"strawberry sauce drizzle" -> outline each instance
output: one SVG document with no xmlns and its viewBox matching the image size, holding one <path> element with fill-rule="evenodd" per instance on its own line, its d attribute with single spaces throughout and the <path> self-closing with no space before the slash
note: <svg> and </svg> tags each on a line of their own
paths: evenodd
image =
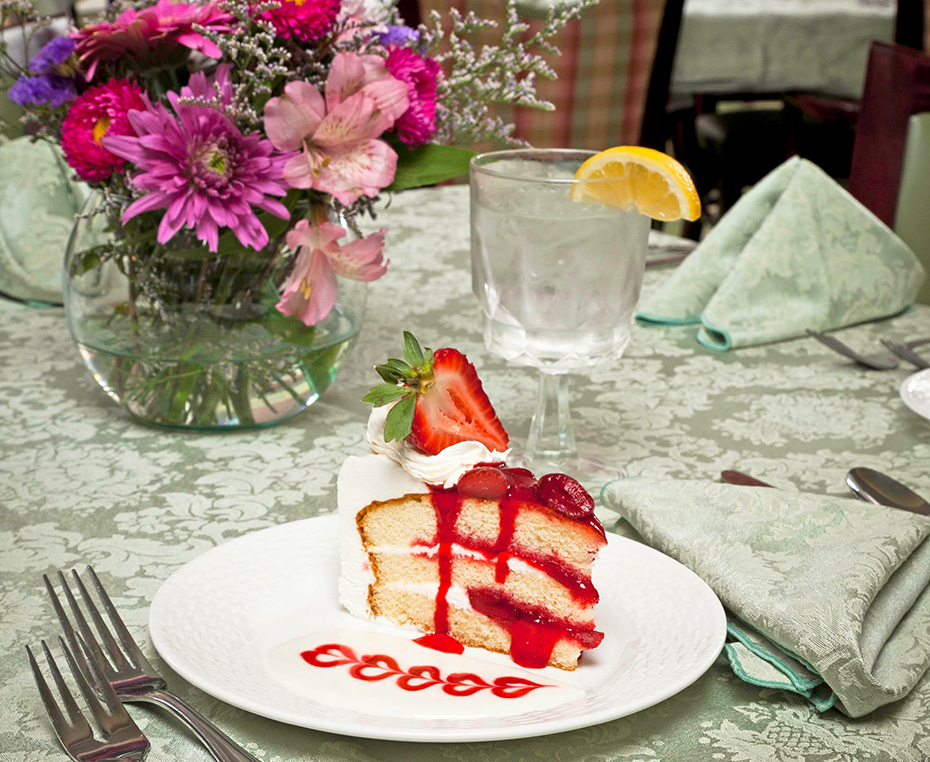
<svg viewBox="0 0 930 762">
<path fill-rule="evenodd" d="M 455 539 L 455 526 L 461 507 L 462 497 L 456 490 L 432 489 L 431 499 L 437 518 L 437 540 L 438 548 L 437 557 L 439 576 L 439 586 L 435 603 L 434 627 L 436 633 L 448 635 L 448 606 L 447 595 L 451 586 L 452 572 L 452 545 Z"/>
<path fill-rule="evenodd" d="M 464 652 L 464 646 L 452 637 L 443 633 L 433 632 L 424 635 L 413 640 L 417 644 L 433 650 L 446 653 L 461 654 Z"/>
<path fill-rule="evenodd" d="M 508 491 L 508 492 L 500 502 L 500 521 L 498 538 L 493 548 L 493 553 L 496 558 L 495 569 L 495 582 L 502 584 L 506 581 L 509 571 L 508 559 L 512 556 L 506 552 L 512 543 L 514 535 L 519 504 Z"/>
<path fill-rule="evenodd" d="M 447 597 L 452 581 L 452 545 L 456 543 L 481 553 L 495 563 L 495 583 L 504 584 L 509 572 L 509 559 L 517 557 L 509 551 L 513 542 L 518 514 L 524 505 L 545 505 L 523 478 L 520 484 L 509 487 L 500 499 L 498 536 L 492 544 L 476 542 L 456 535 L 455 526 L 461 511 L 463 496 L 457 489 L 431 488 L 431 500 L 437 519 L 436 553 L 439 581 L 435 604 L 434 631 L 413 641 L 426 647 L 451 653 L 463 653 L 463 646 L 449 635 L 449 608 Z M 496 590 L 468 590 L 469 599 L 474 609 L 495 621 L 509 632 L 511 639 L 510 656 L 517 665 L 530 668 L 545 667 L 556 644 L 563 638 L 572 640 L 585 648 L 597 647 L 604 635 L 591 628 L 578 629 L 569 622 L 550 618 L 543 609 L 522 607 L 518 602 Z M 555 579 L 567 588 L 575 599 L 587 604 L 596 603 L 599 597 L 591 582 L 554 560 L 521 553 L 519 557 Z M 589 516 L 566 517 L 580 524 L 588 526 L 605 538 L 603 527 L 593 514 Z"/>
</svg>

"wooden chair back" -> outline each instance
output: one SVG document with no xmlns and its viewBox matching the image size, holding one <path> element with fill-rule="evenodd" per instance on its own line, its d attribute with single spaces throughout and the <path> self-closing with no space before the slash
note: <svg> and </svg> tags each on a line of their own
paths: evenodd
<svg viewBox="0 0 930 762">
<path fill-rule="evenodd" d="M 930 56 L 908 47 L 881 41 L 872 41 L 853 150 L 848 190 L 891 228 L 894 224 L 910 115 L 930 111 Z"/>
</svg>

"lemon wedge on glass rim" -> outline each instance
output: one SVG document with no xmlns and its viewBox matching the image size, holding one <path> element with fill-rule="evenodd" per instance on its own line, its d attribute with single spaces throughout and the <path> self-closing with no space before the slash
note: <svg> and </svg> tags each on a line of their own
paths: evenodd
<svg viewBox="0 0 930 762">
<path fill-rule="evenodd" d="M 671 156 L 653 149 L 636 146 L 621 146 L 605 150 L 590 157 L 580 166 L 574 177 L 575 181 L 600 180 L 604 182 L 576 182 L 572 184 L 571 199 L 577 202 L 594 202 L 610 206 L 634 209 L 651 218 L 664 221 L 684 220 L 695 221 L 701 214 L 700 200 L 693 181 L 685 168 Z"/>
</svg>

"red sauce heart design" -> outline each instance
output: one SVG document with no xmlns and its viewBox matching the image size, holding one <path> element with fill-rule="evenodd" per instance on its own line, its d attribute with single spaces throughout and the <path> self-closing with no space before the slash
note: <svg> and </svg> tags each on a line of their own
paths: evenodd
<svg viewBox="0 0 930 762">
<path fill-rule="evenodd" d="M 330 667 L 358 662 L 358 658 L 353 650 L 345 645 L 334 643 L 329 644 L 321 645 L 311 650 L 302 652 L 301 655 L 306 662 L 314 666 L 321 667 Z M 342 653 L 342 658 L 338 657 L 334 652 Z"/>
<path fill-rule="evenodd" d="M 394 658 L 381 654 L 362 656 L 358 663 L 350 668 L 349 672 L 351 676 L 357 679 L 369 681 L 381 680 L 401 673 L 399 666 Z"/>
<path fill-rule="evenodd" d="M 443 687 L 443 691 L 449 695 L 462 696 L 472 695 L 479 691 L 489 689 L 491 685 L 475 674 L 469 673 L 452 673 L 447 678 L 446 683 Z"/>
<path fill-rule="evenodd" d="M 538 688 L 554 687 L 513 676 L 498 677 L 491 684 L 474 673 L 451 673 L 444 679 L 439 669 L 431 665 L 417 665 L 403 670 L 394 658 L 384 654 L 375 654 L 358 656 L 353 649 L 343 644 L 329 643 L 301 652 L 301 656 L 308 665 L 323 668 L 350 665 L 349 676 L 368 683 L 394 677 L 398 687 L 409 692 L 415 692 L 439 685 L 445 694 L 458 697 L 470 696 L 480 691 L 488 690 L 497 697 L 506 699 L 519 698 Z"/>
<path fill-rule="evenodd" d="M 494 682 L 494 686 L 491 690 L 492 694 L 502 698 L 518 698 L 523 696 L 540 687 L 546 687 L 531 681 L 516 677 L 499 677 Z"/>
<path fill-rule="evenodd" d="M 440 671 L 435 666 L 423 665 L 411 667 L 406 674 L 399 678 L 397 682 L 399 686 L 405 690 L 412 691 L 417 691 L 425 689 L 441 683 L 442 679 Z"/>
</svg>

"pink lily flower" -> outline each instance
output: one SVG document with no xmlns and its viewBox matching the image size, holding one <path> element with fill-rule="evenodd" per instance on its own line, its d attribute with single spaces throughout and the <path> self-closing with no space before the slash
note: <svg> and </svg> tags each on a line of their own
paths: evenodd
<svg viewBox="0 0 930 762">
<path fill-rule="evenodd" d="M 344 245 L 336 242 L 347 234 L 345 229 L 328 221 L 314 227 L 304 218 L 287 235 L 287 245 L 298 253 L 295 266 L 285 285 L 284 291 L 276 308 L 283 314 L 297 317 L 308 326 L 315 324 L 327 316 L 335 304 L 338 289 L 336 275 L 359 281 L 370 282 L 380 277 L 386 272 L 388 261 L 383 261 L 382 253 L 386 228 Z"/>
<path fill-rule="evenodd" d="M 327 79 L 324 97 L 316 87 L 301 81 L 290 81 L 285 87 L 283 96 L 270 99 L 265 106 L 264 121 L 266 135 L 275 147 L 287 151 L 302 150 L 284 166 L 284 180 L 293 188 L 313 188 L 332 195 L 343 204 L 350 205 L 362 195 L 374 196 L 393 181 L 398 156 L 385 141 L 377 139 L 408 109 L 408 85 L 390 74 L 381 56 L 341 52 L 335 58 Z"/>
</svg>

